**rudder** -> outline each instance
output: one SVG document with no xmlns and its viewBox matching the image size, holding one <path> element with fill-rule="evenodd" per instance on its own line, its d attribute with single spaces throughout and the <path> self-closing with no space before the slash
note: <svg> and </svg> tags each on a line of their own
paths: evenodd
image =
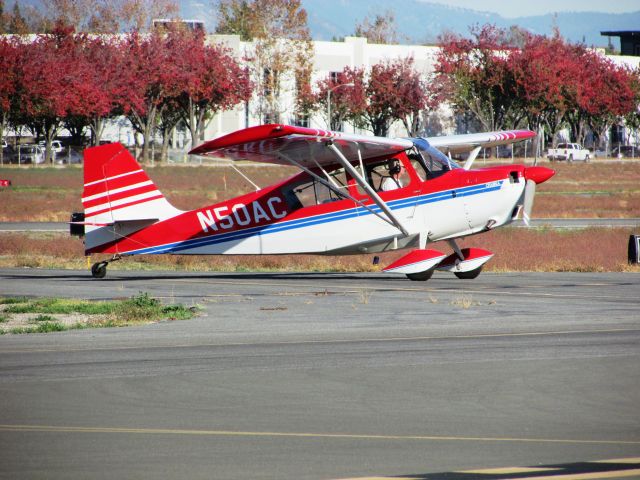
<svg viewBox="0 0 640 480">
<path fill-rule="evenodd" d="M 120 234 L 129 233 L 152 223 L 170 218 L 182 212 L 171 205 L 142 168 L 123 145 L 115 143 L 88 148 L 84 151 L 84 186 L 82 200 L 85 216 L 87 237 L 85 243 L 87 250 L 93 250 L 97 246 L 116 240 L 115 233 L 115 225 L 120 224 Z"/>
<path fill-rule="evenodd" d="M 171 205 L 157 188 L 139 164 L 129 153 L 125 147 L 118 143 L 113 143 L 105 145 L 86 149 L 84 155 L 84 188 L 82 198 L 82 202 L 85 212 L 85 220 L 89 223 L 111 223 L 122 221 L 154 218 L 160 220 L 174 216 L 180 212 Z"/>
</svg>

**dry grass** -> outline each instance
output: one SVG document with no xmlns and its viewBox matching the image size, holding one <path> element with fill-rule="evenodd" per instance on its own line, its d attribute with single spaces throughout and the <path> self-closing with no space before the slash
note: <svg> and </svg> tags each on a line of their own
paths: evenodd
<svg viewBox="0 0 640 480">
<path fill-rule="evenodd" d="M 486 248 L 496 254 L 486 266 L 486 271 L 589 271 L 593 272 L 610 271 L 629 271 L 640 272 L 640 267 L 627 265 L 627 247 L 629 235 L 633 232 L 628 229 L 609 229 L 563 230 L 507 228 L 460 240 L 461 247 L 473 247 Z M 371 255 L 337 256 L 292 255 L 264 256 L 235 256 L 163 255 L 135 256 L 112 264 L 109 269 L 140 270 L 162 269 L 186 271 L 247 272 L 257 271 L 326 272 L 364 272 L 377 271 L 404 255 L 405 251 L 380 253 L 380 265 L 374 267 Z M 80 240 L 59 234 L 25 234 L 5 233 L 0 235 L 0 267 L 61 268 L 87 268 L 87 261 L 83 255 L 83 246 Z M 445 242 L 441 242 L 429 246 L 447 253 L 451 250 Z M 92 263 L 109 257 L 97 255 L 91 258 Z M 362 292 L 361 304 L 368 301 L 367 292 Z"/>
<path fill-rule="evenodd" d="M 487 265 L 488 271 L 587 271 L 591 272 L 614 271 L 633 271 L 640 272 L 640 267 L 627 265 L 627 251 L 629 235 L 634 232 L 627 229 L 617 229 L 595 228 L 579 230 L 524 229 L 506 228 L 465 239 L 460 243 L 466 246 L 485 248 L 496 254 Z"/>
</svg>

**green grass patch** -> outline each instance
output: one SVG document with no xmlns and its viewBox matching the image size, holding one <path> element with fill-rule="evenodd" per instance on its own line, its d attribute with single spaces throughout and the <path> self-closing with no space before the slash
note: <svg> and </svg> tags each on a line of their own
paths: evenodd
<svg viewBox="0 0 640 480">
<path fill-rule="evenodd" d="M 114 303 L 101 301 L 93 302 L 79 300 L 55 298 L 41 298 L 37 299 L 28 299 L 24 302 L 20 303 L 11 303 L 4 311 L 9 314 L 16 313 L 66 314 L 77 313 L 92 315 L 104 315 L 111 314 L 114 309 Z"/>
<path fill-rule="evenodd" d="M 26 297 L 0 297 L 0 304 L 11 305 L 9 304 L 24 303 L 30 300 Z"/>
<path fill-rule="evenodd" d="M 175 320 L 185 320 L 193 317 L 198 311 L 198 307 L 186 307 L 180 304 L 163 305 L 159 300 L 152 297 L 147 293 L 141 293 L 126 300 L 108 301 L 90 301 L 54 298 L 48 298 L 30 299 L 25 297 L 19 298 L 0 298 L 0 302 L 7 305 L 0 317 L 0 323 L 8 322 L 12 314 L 39 314 L 30 320 L 33 326 L 22 326 L 13 328 L 9 331 L 16 334 L 29 333 L 43 333 L 73 329 L 112 327 L 148 323 L 166 319 Z M 69 314 L 82 314 L 90 317 L 86 320 L 70 326 L 61 323 L 50 315 L 67 315 Z"/>
<path fill-rule="evenodd" d="M 113 314 L 117 320 L 125 322 L 155 321 L 163 319 L 168 319 L 181 320 L 191 318 L 196 311 L 180 304 L 166 305 L 162 305 L 160 301 L 151 297 L 146 293 L 141 293 L 127 300 L 122 301 L 116 305 Z"/>
<path fill-rule="evenodd" d="M 62 324 L 58 322 L 42 322 L 36 326 L 30 327 L 17 327 L 10 330 L 10 333 L 17 334 L 40 333 L 60 332 L 69 329 Z"/>
</svg>

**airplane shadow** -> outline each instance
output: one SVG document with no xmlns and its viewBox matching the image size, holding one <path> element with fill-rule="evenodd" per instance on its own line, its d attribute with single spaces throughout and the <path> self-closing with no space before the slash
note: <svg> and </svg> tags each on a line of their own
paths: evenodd
<svg viewBox="0 0 640 480">
<path fill-rule="evenodd" d="M 631 471 L 636 471 L 640 466 L 640 462 L 635 459 L 607 460 L 596 462 L 583 462 L 537 466 L 524 468 L 512 467 L 501 469 L 485 469 L 465 472 L 448 472 L 406 475 L 408 474 L 395 475 L 389 478 L 419 480 L 485 480 L 520 479 L 525 480 L 529 478 L 547 478 L 551 480 L 555 478 L 609 478 L 628 477 Z"/>
</svg>

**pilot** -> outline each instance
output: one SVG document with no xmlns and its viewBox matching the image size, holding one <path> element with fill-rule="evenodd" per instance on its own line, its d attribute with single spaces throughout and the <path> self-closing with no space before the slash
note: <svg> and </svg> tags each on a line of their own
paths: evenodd
<svg viewBox="0 0 640 480">
<path fill-rule="evenodd" d="M 402 174 L 404 168 L 400 161 L 396 160 L 391 160 L 389 168 L 389 176 L 384 178 L 379 191 L 388 191 L 397 189 L 403 187 L 402 182 L 400 179 L 400 175 Z"/>
</svg>

